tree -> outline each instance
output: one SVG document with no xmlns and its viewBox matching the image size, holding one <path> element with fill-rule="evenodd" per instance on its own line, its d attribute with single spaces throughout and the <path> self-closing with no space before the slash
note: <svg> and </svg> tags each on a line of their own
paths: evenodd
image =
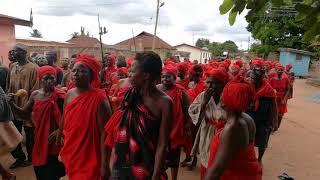
<svg viewBox="0 0 320 180">
<path fill-rule="evenodd" d="M 222 45 L 221 47 L 221 43 L 217 42 L 212 42 L 208 47 L 209 51 L 210 50 L 214 56 L 220 56 L 223 52 L 224 51 Z"/>
<path fill-rule="evenodd" d="M 30 36 L 36 38 L 42 38 L 42 35 L 39 30 L 35 29 L 32 29 L 32 32 L 30 32 Z"/>
<path fill-rule="evenodd" d="M 238 52 L 238 48 L 237 46 L 233 41 L 229 40 L 221 44 L 223 51 L 226 51 L 230 53 L 234 53 Z"/>
<path fill-rule="evenodd" d="M 208 47 L 210 43 L 210 40 L 209 39 L 201 38 L 196 41 L 196 46 L 201 48 L 206 47 Z"/>
<path fill-rule="evenodd" d="M 222 4 L 219 8 L 221 14 L 225 14 L 229 12 L 229 24 L 233 25 L 235 22 L 237 14 L 241 14 L 245 7 L 248 11 L 248 14 L 246 16 L 247 21 L 251 21 L 254 18 L 262 14 L 267 14 L 270 9 L 270 7 L 291 6 L 294 8 L 292 9 L 282 9 L 278 10 L 283 13 L 282 16 L 295 16 L 295 21 L 302 23 L 302 27 L 305 31 L 302 41 L 306 42 L 315 41 L 320 41 L 320 30 L 319 32 L 320 26 L 320 0 L 249 0 L 251 1 L 243 0 L 224 0 Z"/>
</svg>

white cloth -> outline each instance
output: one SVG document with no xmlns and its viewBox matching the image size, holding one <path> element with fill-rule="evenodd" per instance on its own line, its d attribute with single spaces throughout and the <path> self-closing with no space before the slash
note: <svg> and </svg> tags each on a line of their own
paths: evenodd
<svg viewBox="0 0 320 180">
<path fill-rule="evenodd" d="M 198 130 L 191 154 L 194 155 L 198 155 L 199 158 L 201 163 L 204 167 L 207 167 L 210 153 L 210 146 L 211 140 L 216 131 L 215 127 L 207 123 L 206 124 L 205 118 L 206 119 L 212 121 L 225 120 L 226 118 L 226 113 L 223 108 L 222 108 L 220 103 L 216 104 L 213 98 L 212 97 L 206 106 L 205 113 L 205 117 L 202 121 Z M 196 125 L 200 119 L 199 119 L 201 108 L 201 102 L 203 101 L 205 92 L 201 92 L 196 98 L 190 106 L 188 111 L 191 118 L 194 124 Z"/>
</svg>

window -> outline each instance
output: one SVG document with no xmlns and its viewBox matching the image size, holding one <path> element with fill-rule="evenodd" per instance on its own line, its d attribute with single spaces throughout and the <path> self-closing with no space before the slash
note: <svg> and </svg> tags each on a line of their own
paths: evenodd
<svg viewBox="0 0 320 180">
<path fill-rule="evenodd" d="M 301 61 L 302 59 L 302 54 L 298 54 L 297 52 L 296 57 L 296 61 Z"/>
</svg>

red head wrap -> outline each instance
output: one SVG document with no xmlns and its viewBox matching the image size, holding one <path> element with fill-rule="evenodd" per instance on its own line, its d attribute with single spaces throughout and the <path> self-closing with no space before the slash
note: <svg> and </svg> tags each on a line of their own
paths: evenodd
<svg viewBox="0 0 320 180">
<path fill-rule="evenodd" d="M 251 85 L 247 83 L 242 80 L 235 80 L 230 82 L 225 86 L 223 91 L 221 97 L 222 102 L 227 109 L 232 111 L 241 112 L 246 111 L 248 108 L 253 99 L 254 95 L 254 91 Z"/>
<path fill-rule="evenodd" d="M 86 65 L 92 72 L 92 79 L 93 77 L 92 81 L 98 81 L 99 79 L 99 72 L 101 69 L 101 65 L 99 61 L 95 59 L 96 58 L 92 56 L 87 54 L 82 54 L 84 55 L 78 55 L 75 61 L 75 65 L 77 63 L 82 63 Z"/>
<path fill-rule="evenodd" d="M 178 71 L 185 73 L 187 73 L 188 72 L 189 66 L 187 62 L 182 62 L 178 63 L 177 70 L 178 68 Z"/>
<path fill-rule="evenodd" d="M 127 78 L 128 76 L 127 68 L 123 67 L 119 68 L 117 70 L 118 73 L 121 73 L 124 74 Z"/>
<path fill-rule="evenodd" d="M 261 60 L 253 60 L 252 62 L 252 66 L 256 65 L 263 69 L 264 67 L 264 62 Z"/>
<path fill-rule="evenodd" d="M 283 67 L 280 63 L 280 65 L 278 65 L 275 67 L 277 71 L 278 70 L 283 70 L 284 71 L 285 70 L 284 65 Z"/>
<path fill-rule="evenodd" d="M 177 68 L 176 67 L 169 64 L 170 65 L 167 65 L 162 68 L 162 72 L 168 73 L 172 74 L 176 79 L 177 75 Z"/>
<path fill-rule="evenodd" d="M 116 61 L 116 57 L 117 59 L 116 54 L 113 53 L 107 56 L 107 60 L 110 60 L 111 64 L 110 66 L 114 66 Z"/>
<path fill-rule="evenodd" d="M 205 74 L 207 75 L 205 76 L 209 77 L 213 77 L 219 80 L 224 84 L 226 84 L 228 82 L 229 78 L 228 74 L 223 70 L 221 69 L 213 69 Z"/>
<path fill-rule="evenodd" d="M 189 72 L 190 72 L 194 73 L 198 75 L 202 76 L 203 72 L 203 69 L 201 65 L 200 68 L 201 66 L 202 72 L 196 72 L 194 69 L 195 66 L 199 66 L 200 65 L 192 65 L 191 67 L 190 65 Z"/>
<path fill-rule="evenodd" d="M 46 66 L 39 67 L 37 71 L 37 75 L 40 79 L 41 78 L 46 75 L 49 74 L 55 76 L 56 76 L 56 71 L 54 67 L 46 65 Z"/>
<path fill-rule="evenodd" d="M 219 63 L 217 61 L 213 61 L 209 64 L 214 68 L 218 68 L 219 67 Z"/>
<path fill-rule="evenodd" d="M 232 64 L 234 65 L 230 66 L 236 69 L 237 69 L 238 73 L 240 71 L 240 67 L 236 64 Z"/>
<path fill-rule="evenodd" d="M 231 64 L 231 60 L 229 59 L 225 59 L 224 62 L 226 62 L 228 64 L 228 68 Z"/>
<path fill-rule="evenodd" d="M 237 60 L 235 63 L 236 66 L 237 64 L 240 68 L 243 67 L 243 61 L 241 60 Z"/>
<path fill-rule="evenodd" d="M 271 69 L 273 68 L 273 65 L 271 61 L 265 61 L 265 65 L 268 65 L 270 70 Z"/>
<path fill-rule="evenodd" d="M 291 64 L 287 64 L 286 67 L 287 70 L 291 70 L 293 66 Z"/>
<path fill-rule="evenodd" d="M 224 68 L 227 72 L 229 67 L 228 63 L 229 62 L 223 61 L 219 63 L 219 68 Z"/>
<path fill-rule="evenodd" d="M 135 58 L 135 56 L 132 56 L 128 58 L 127 61 L 127 68 L 130 68 Z"/>
</svg>

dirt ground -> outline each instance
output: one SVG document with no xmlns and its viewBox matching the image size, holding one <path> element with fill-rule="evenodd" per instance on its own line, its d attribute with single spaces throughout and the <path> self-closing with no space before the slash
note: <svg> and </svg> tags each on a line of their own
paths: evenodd
<svg viewBox="0 0 320 180">
<path fill-rule="evenodd" d="M 285 116 L 281 128 L 275 134 L 270 137 L 269 147 L 265 155 L 263 166 L 264 173 L 263 180 L 274 180 L 279 179 L 276 177 L 284 172 L 298 180 L 316 180 L 320 179 L 320 173 L 319 169 L 320 165 L 320 143 L 318 143 L 320 136 L 320 105 L 308 100 L 307 97 L 317 92 L 320 93 L 320 88 L 310 86 L 305 83 L 305 80 L 296 80 L 294 90 L 294 98 L 288 102 L 288 112 Z M 27 167 L 14 170 L 19 180 L 35 180 L 32 167 Z M 191 172 L 181 168 L 178 179 L 191 180 L 200 179 L 199 169 L 198 168 Z M 0 158 L 0 162 L 7 167 L 13 162 L 12 156 L 8 155 Z"/>
</svg>

